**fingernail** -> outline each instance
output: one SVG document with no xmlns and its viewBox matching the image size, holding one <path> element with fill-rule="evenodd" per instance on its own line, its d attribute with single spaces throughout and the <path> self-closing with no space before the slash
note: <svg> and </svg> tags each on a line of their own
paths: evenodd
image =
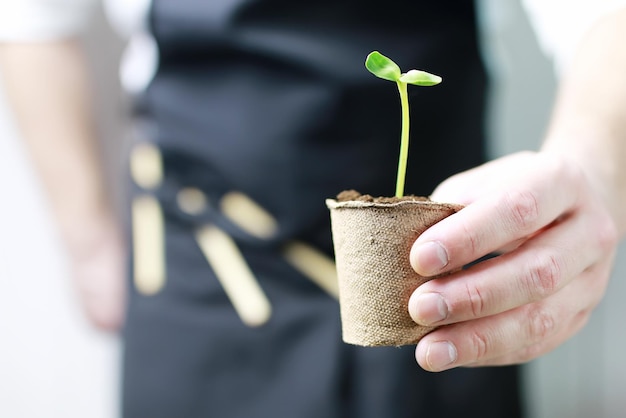
<svg viewBox="0 0 626 418">
<path fill-rule="evenodd" d="M 409 313 L 411 317 L 416 323 L 424 325 L 430 325 L 442 321 L 448 317 L 448 307 L 444 299 L 440 294 L 431 292 L 420 294 L 416 297 L 412 296 L 409 300 Z"/>
<path fill-rule="evenodd" d="M 426 357 L 427 364 L 428 364 L 432 371 L 439 371 L 449 367 L 451 365 L 457 360 L 457 351 L 455 346 L 451 343 L 447 341 L 439 341 L 430 343 L 427 350 Z"/>
<path fill-rule="evenodd" d="M 447 250 L 438 242 L 433 241 L 414 246 L 411 250 L 410 261 L 414 270 L 420 274 L 429 276 L 439 273 L 449 262 Z"/>
</svg>

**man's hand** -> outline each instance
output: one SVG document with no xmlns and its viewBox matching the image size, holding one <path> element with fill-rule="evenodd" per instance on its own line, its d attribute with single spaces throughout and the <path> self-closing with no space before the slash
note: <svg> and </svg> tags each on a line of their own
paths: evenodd
<svg viewBox="0 0 626 418">
<path fill-rule="evenodd" d="M 68 38 L 42 42 L 0 43 L 0 59 L 4 84 L 22 136 L 45 191 L 60 234 L 69 255 L 80 298 L 88 316 L 98 327 L 110 330 L 116 329 L 121 323 L 124 300 L 123 295 L 123 275 L 124 263 L 120 234 L 106 187 L 97 144 L 91 103 L 89 74 L 81 44 L 77 39 Z"/>
<path fill-rule="evenodd" d="M 605 292 L 617 243 L 617 229 L 603 201 L 592 188 L 586 175 L 575 163 L 549 153 L 519 153 L 492 162 L 450 178 L 439 186 L 432 196 L 433 200 L 465 204 L 465 208 L 427 230 L 417 240 L 411 251 L 411 264 L 420 275 L 431 276 L 456 269 L 491 253 L 500 255 L 449 276 L 428 282 L 416 289 L 409 302 L 409 312 L 416 322 L 423 325 L 445 325 L 423 338 L 416 348 L 416 360 L 426 370 L 439 371 L 455 367 L 515 364 L 533 359 L 557 347 L 582 328 Z"/>
<path fill-rule="evenodd" d="M 95 225 L 87 235 L 88 239 L 79 247 L 69 248 L 68 255 L 71 268 L 79 301 L 89 321 L 96 327 L 104 331 L 115 332 L 122 326 L 124 320 L 126 295 L 125 283 L 126 261 L 125 250 L 116 225 L 106 225 Z"/>
</svg>

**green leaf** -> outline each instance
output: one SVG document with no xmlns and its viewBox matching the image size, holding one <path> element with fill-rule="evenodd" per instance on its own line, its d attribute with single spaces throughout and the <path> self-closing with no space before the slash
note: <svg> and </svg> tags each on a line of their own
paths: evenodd
<svg viewBox="0 0 626 418">
<path fill-rule="evenodd" d="M 421 86 L 432 86 L 441 83 L 442 79 L 441 77 L 424 71 L 418 70 L 411 70 L 406 73 L 401 75 L 399 78 L 400 81 L 409 84 Z"/>
<path fill-rule="evenodd" d="M 397 82 L 401 75 L 401 71 L 398 65 L 390 59 L 376 51 L 372 51 L 367 57 L 365 63 L 366 68 L 373 74 L 378 77 L 387 80 Z"/>
</svg>

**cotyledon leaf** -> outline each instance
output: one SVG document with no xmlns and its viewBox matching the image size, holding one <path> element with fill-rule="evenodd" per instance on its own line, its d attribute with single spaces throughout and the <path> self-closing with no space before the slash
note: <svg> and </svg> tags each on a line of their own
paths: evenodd
<svg viewBox="0 0 626 418">
<path fill-rule="evenodd" d="M 399 78 L 400 81 L 409 84 L 421 86 L 432 86 L 441 83 L 442 79 L 441 77 L 421 70 L 411 70 L 406 73 L 401 75 Z"/>
<path fill-rule="evenodd" d="M 377 51 L 372 51 L 367 57 L 365 63 L 366 68 L 373 74 L 378 77 L 387 80 L 397 82 L 401 75 L 401 71 L 398 65 L 393 61 L 387 57 L 381 54 Z"/>
</svg>

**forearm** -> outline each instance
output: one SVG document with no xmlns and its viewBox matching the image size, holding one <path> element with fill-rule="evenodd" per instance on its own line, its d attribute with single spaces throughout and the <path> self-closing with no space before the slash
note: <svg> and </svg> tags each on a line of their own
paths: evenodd
<svg viewBox="0 0 626 418">
<path fill-rule="evenodd" d="M 42 43 L 0 44 L 0 62 L 4 85 L 22 137 L 26 144 L 49 200 L 63 238 L 72 252 L 88 251 L 91 246 L 98 245 L 97 230 L 111 224 L 112 217 L 100 168 L 91 111 L 86 67 L 78 41 L 64 40 Z"/>
<path fill-rule="evenodd" d="M 558 95 L 554 114 L 543 150 L 551 152 L 555 152 L 573 159 L 585 170 L 594 186 L 600 193 L 606 202 L 612 214 L 621 236 L 626 235 L 626 50 L 623 46 L 623 41 L 626 37 L 626 8 L 601 19 L 584 38 L 572 63 L 565 73 Z"/>
</svg>

